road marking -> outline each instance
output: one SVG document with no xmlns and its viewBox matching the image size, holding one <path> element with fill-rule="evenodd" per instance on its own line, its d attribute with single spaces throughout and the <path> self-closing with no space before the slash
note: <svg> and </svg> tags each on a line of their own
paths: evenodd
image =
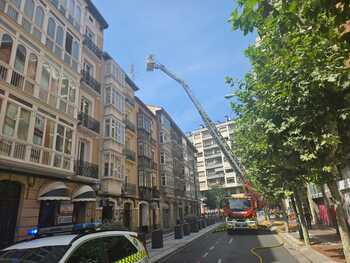
<svg viewBox="0 0 350 263">
<path fill-rule="evenodd" d="M 207 251 L 202 257 L 204 258 L 208 256 L 209 253 Z"/>
<path fill-rule="evenodd" d="M 212 246 L 208 249 L 211 250 L 212 250 L 216 247 L 214 246 Z"/>
<path fill-rule="evenodd" d="M 217 262 L 217 263 L 221 263 L 222 261 L 222 259 L 220 257 Z"/>
<path fill-rule="evenodd" d="M 231 238 L 228 243 L 229 244 L 231 244 L 233 240 L 233 238 Z"/>
</svg>

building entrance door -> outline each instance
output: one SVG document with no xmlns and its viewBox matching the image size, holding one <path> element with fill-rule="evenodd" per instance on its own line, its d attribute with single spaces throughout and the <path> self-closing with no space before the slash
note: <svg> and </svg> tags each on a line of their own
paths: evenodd
<svg viewBox="0 0 350 263">
<path fill-rule="evenodd" d="M 10 181 L 0 181 L 0 215 L 7 215 L 0 217 L 0 249 L 5 247 L 9 245 L 14 242 L 15 231 L 17 219 L 19 205 L 21 190 L 21 186 L 19 183 Z"/>
</svg>

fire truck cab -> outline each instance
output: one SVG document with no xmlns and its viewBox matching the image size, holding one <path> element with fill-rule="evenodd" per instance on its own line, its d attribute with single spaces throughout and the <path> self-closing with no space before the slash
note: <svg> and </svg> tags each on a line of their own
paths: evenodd
<svg viewBox="0 0 350 263">
<path fill-rule="evenodd" d="M 257 202 L 253 197 L 245 193 L 235 194 L 224 198 L 224 211 L 226 227 L 228 233 L 230 233 L 234 230 L 247 229 L 254 229 L 254 230 L 258 229 L 258 225 L 256 216 Z"/>
</svg>

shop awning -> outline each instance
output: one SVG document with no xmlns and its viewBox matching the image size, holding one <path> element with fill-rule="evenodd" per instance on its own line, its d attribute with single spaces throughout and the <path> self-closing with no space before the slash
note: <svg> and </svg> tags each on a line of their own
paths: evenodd
<svg viewBox="0 0 350 263">
<path fill-rule="evenodd" d="M 95 202 L 96 200 L 96 194 L 94 190 L 89 186 L 85 185 L 86 186 L 82 186 L 76 190 L 73 194 L 72 199 L 73 202 Z"/>
<path fill-rule="evenodd" d="M 43 187 L 42 188 L 39 192 L 39 195 L 38 200 L 71 200 L 70 196 L 69 195 L 69 191 L 67 185 L 66 185 L 62 182 L 55 182 L 48 184 Z"/>
</svg>

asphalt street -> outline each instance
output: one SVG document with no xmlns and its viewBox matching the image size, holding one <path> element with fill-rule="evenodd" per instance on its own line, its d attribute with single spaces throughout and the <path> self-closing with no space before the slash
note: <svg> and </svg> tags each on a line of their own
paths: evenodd
<svg viewBox="0 0 350 263">
<path fill-rule="evenodd" d="M 272 233 L 267 231 L 265 232 L 256 232 L 250 233 L 242 232 L 229 235 L 225 232 L 214 233 L 210 232 L 196 240 L 182 250 L 168 258 L 161 262 L 163 263 L 242 263 L 254 263 L 259 262 L 258 258 L 251 253 L 250 249 L 254 247 L 271 246 L 278 245 L 279 241 L 274 237 Z M 289 253 L 286 249 L 282 247 L 259 250 L 256 251 L 263 259 L 263 263 L 279 262 L 288 263 L 298 263 Z"/>
</svg>

